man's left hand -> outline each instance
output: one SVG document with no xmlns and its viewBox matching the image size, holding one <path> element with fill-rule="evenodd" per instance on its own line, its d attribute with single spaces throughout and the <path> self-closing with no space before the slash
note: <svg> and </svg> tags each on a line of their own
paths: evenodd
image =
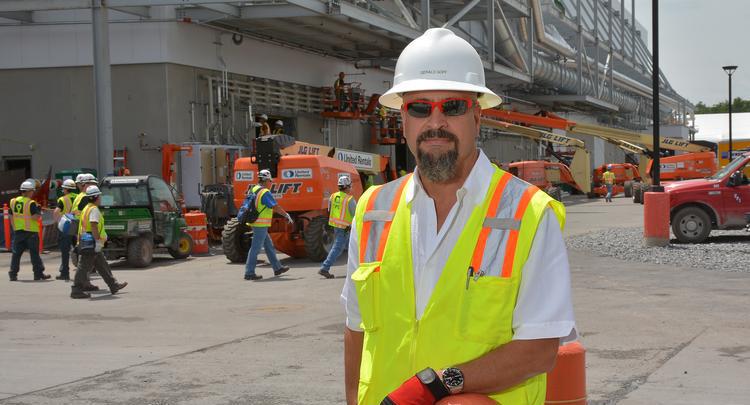
<svg viewBox="0 0 750 405">
<path fill-rule="evenodd" d="M 436 398 L 430 388 L 426 385 L 415 375 L 402 384 L 401 386 L 389 394 L 381 403 L 381 405 L 432 405 L 442 398 Z M 448 395 L 447 389 L 446 388 L 443 397 Z"/>
</svg>

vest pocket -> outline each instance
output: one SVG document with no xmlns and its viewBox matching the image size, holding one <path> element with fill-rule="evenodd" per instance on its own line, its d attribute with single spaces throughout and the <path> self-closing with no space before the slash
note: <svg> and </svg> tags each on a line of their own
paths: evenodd
<svg viewBox="0 0 750 405">
<path fill-rule="evenodd" d="M 381 262 L 371 262 L 361 264 L 351 277 L 356 289 L 359 307 L 362 319 L 362 327 L 364 331 L 371 332 L 377 330 L 380 326 L 380 299 L 379 295 L 380 289 L 380 275 L 379 271 Z"/>
<path fill-rule="evenodd" d="M 468 289 L 462 287 L 459 302 L 456 326 L 458 336 L 468 340 L 494 346 L 508 342 L 512 337 L 512 320 L 516 297 L 517 283 L 514 278 L 502 278 L 494 276 L 483 276 L 475 280 L 470 278 Z"/>
</svg>

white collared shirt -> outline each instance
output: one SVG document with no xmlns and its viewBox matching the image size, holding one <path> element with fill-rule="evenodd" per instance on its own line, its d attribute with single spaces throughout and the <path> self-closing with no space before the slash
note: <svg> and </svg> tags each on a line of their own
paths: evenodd
<svg viewBox="0 0 750 405">
<path fill-rule="evenodd" d="M 556 215 L 547 209 L 539 225 L 525 266 L 513 318 L 514 340 L 525 340 L 560 337 L 562 342 L 574 340 L 577 336 L 571 298 L 569 266 L 566 248 Z M 406 202 L 411 203 L 412 253 L 416 307 L 416 318 L 420 319 L 443 270 L 444 266 L 463 229 L 476 206 L 482 203 L 487 191 L 488 180 L 493 176 L 494 168 L 482 150 L 464 184 L 456 193 L 457 201 L 451 209 L 441 229 L 437 230 L 437 217 L 434 202 L 425 191 L 416 173 L 405 189 Z M 347 277 L 341 297 L 347 313 L 346 325 L 350 330 L 360 331 L 361 316 L 351 275 L 359 267 L 358 246 L 358 234 L 353 223 L 349 243 Z"/>
</svg>

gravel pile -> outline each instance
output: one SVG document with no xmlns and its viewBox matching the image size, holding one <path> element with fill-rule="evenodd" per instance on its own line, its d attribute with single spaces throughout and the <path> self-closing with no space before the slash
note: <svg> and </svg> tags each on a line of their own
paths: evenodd
<svg viewBox="0 0 750 405">
<path fill-rule="evenodd" d="M 667 247 L 643 247 L 643 228 L 637 228 L 614 228 L 566 238 L 566 243 L 569 249 L 592 253 L 602 256 L 614 257 L 623 260 L 637 262 L 672 265 L 717 271 L 727 271 L 750 272 L 750 233 L 743 230 L 737 231 L 712 231 L 708 241 L 702 244 L 681 244 L 673 238 Z"/>
</svg>

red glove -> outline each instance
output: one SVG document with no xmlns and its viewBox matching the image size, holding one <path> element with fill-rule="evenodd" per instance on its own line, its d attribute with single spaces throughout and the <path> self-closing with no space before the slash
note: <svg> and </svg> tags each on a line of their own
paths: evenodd
<svg viewBox="0 0 750 405">
<path fill-rule="evenodd" d="M 381 405 L 434 405 L 436 402 L 449 394 L 447 389 L 440 380 L 434 370 L 428 368 L 420 372 L 406 381 L 398 388 L 389 394 L 381 403 Z"/>
</svg>

